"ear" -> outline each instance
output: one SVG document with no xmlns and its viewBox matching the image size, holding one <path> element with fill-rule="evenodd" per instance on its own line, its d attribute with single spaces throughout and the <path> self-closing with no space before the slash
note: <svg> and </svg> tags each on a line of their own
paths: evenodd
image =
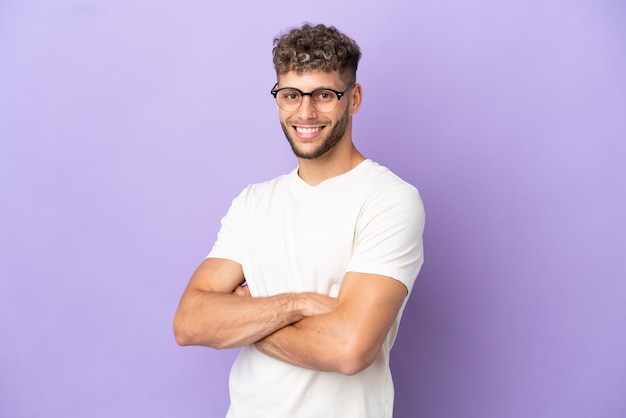
<svg viewBox="0 0 626 418">
<path fill-rule="evenodd" d="M 350 108 L 349 112 L 350 116 L 355 115 L 361 107 L 362 99 L 362 94 L 363 94 L 361 85 L 357 83 L 352 88 L 349 92 L 350 104 Z"/>
</svg>

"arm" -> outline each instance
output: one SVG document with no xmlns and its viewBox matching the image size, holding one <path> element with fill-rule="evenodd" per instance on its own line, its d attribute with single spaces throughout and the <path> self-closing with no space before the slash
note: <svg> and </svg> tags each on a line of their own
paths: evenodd
<svg viewBox="0 0 626 418">
<path fill-rule="evenodd" d="M 335 306 L 335 299 L 322 295 L 312 293 L 284 294 L 263 298 L 242 297 L 245 293 L 238 289 L 245 279 L 241 265 L 230 260 L 214 258 L 208 258 L 201 263 L 192 276 L 179 304 L 174 321 L 174 332 L 177 343 L 181 345 L 201 345 L 217 348 L 237 347 L 253 343 L 271 333 L 308 316 L 330 312 Z"/>
<path fill-rule="evenodd" d="M 369 366 L 377 356 L 407 294 L 407 289 L 401 282 L 385 276 L 350 272 L 345 277 L 339 294 L 337 307 L 334 311 L 316 316 L 309 317 L 275 332 L 257 342 L 256 347 L 261 351 L 273 357 L 302 367 L 324 371 L 334 371 L 349 375 L 355 374 Z"/>
</svg>

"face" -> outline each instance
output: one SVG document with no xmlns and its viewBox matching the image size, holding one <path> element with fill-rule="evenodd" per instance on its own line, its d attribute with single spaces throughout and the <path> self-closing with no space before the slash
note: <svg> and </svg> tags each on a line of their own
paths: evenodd
<svg viewBox="0 0 626 418">
<path fill-rule="evenodd" d="M 303 159 L 314 159 L 322 157 L 334 148 L 344 139 L 349 128 L 351 115 L 356 113 L 351 92 L 356 89 L 360 89 L 360 86 L 355 86 L 347 92 L 338 102 L 336 107 L 330 112 L 321 113 L 313 107 L 309 96 L 305 96 L 299 109 L 291 112 L 284 111 L 278 107 L 280 122 L 286 137 L 296 157 Z M 298 73 L 290 72 L 279 76 L 279 87 L 293 87 L 305 92 L 309 92 L 319 88 L 327 88 L 342 91 L 347 87 L 337 72 L 319 72 Z"/>
</svg>

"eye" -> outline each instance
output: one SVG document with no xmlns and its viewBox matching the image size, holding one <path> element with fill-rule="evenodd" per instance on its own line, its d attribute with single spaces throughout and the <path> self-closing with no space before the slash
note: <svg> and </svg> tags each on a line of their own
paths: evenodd
<svg viewBox="0 0 626 418">
<path fill-rule="evenodd" d="M 331 91 L 327 90 L 321 90 L 314 93 L 314 100 L 317 102 L 327 102 L 332 101 L 336 98 L 335 94 Z"/>
<path fill-rule="evenodd" d="M 299 101 L 300 94 L 296 91 L 292 90 L 288 90 L 281 92 L 281 96 L 284 101 L 289 102 L 295 102 Z"/>
</svg>

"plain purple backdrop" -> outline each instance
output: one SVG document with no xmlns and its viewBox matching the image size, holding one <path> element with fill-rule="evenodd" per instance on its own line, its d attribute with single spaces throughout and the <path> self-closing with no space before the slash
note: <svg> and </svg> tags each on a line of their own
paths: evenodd
<svg viewBox="0 0 626 418">
<path fill-rule="evenodd" d="M 209 250 L 229 202 L 248 183 L 266 180 L 295 168 L 296 163 L 281 132 L 269 91 L 275 81 L 271 60 L 272 39 L 278 32 L 306 21 L 332 24 L 356 39 L 364 52 L 358 76 L 364 90 L 364 105 L 355 119 L 355 143 L 365 155 L 387 166 L 420 189 L 427 209 L 426 262 L 411 296 L 392 355 L 397 418 L 623 418 L 626 414 L 626 54 L 625 3 L 607 0 L 569 1 L 361 1 L 303 3 L 271 0 L 265 2 L 37 1 L 3 0 L 0 11 L 0 417 L 223 417 L 228 405 L 227 375 L 236 351 L 176 347 L 171 330 L 173 314 L 189 275 Z"/>
</svg>

